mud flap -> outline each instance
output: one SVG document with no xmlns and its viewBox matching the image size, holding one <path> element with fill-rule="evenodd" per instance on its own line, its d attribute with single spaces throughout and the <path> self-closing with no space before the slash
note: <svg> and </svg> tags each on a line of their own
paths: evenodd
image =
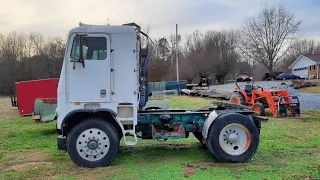
<svg viewBox="0 0 320 180">
<path fill-rule="evenodd" d="M 268 121 L 268 118 L 260 116 L 254 115 L 253 118 L 253 120 L 258 130 L 259 134 L 260 134 L 261 129 L 261 125 L 262 121 Z"/>
<path fill-rule="evenodd" d="M 66 142 L 67 142 L 67 138 L 65 136 L 59 135 L 57 139 L 57 144 L 58 150 L 62 150 L 67 151 Z"/>
</svg>

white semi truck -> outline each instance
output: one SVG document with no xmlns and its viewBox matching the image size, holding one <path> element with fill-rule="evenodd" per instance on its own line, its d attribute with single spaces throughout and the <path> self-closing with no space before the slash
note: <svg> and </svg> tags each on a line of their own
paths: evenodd
<svg viewBox="0 0 320 180">
<path fill-rule="evenodd" d="M 120 25 L 89 25 L 83 24 L 70 30 L 67 39 L 67 45 L 58 87 L 56 111 L 58 135 L 58 149 L 67 151 L 73 162 L 80 166 L 87 167 L 100 167 L 110 165 L 119 150 L 119 140 L 123 139 L 126 145 L 136 145 L 139 139 L 160 139 L 187 138 L 191 132 L 203 146 L 207 146 L 214 156 L 224 162 L 245 162 L 253 156 L 258 148 L 260 131 L 262 118 L 254 115 L 253 111 L 247 107 L 225 103 L 212 104 L 201 109 L 189 110 L 182 109 L 178 110 L 158 109 L 142 110 L 146 103 L 149 96 L 147 84 L 148 80 L 148 67 L 151 60 L 150 49 L 141 47 L 141 36 L 148 38 L 135 23 Z"/>
</svg>

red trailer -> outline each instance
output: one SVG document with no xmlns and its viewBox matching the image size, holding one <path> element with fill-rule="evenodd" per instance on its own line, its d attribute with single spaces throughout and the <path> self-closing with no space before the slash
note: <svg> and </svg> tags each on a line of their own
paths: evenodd
<svg viewBox="0 0 320 180">
<path fill-rule="evenodd" d="M 57 98 L 57 90 L 59 78 L 52 78 L 50 79 L 43 79 L 27 81 L 16 82 L 16 90 L 17 102 L 19 110 L 20 115 L 32 115 L 34 108 L 35 99 L 38 98 Z"/>
</svg>

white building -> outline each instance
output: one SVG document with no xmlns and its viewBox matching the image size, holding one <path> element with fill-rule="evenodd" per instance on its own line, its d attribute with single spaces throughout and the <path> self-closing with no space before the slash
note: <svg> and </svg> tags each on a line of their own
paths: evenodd
<svg viewBox="0 0 320 180">
<path fill-rule="evenodd" d="M 302 78 L 311 78 L 320 79 L 319 74 L 320 70 L 319 65 L 320 67 L 320 54 L 303 54 L 305 55 L 300 55 L 289 67 L 289 69 L 291 69 L 292 74 L 300 76 Z"/>
</svg>

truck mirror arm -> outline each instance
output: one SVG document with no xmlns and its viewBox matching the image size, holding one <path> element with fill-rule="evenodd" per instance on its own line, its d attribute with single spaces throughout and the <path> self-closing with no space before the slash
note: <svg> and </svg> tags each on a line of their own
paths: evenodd
<svg viewBox="0 0 320 180">
<path fill-rule="evenodd" d="M 83 62 L 82 63 L 83 68 L 85 68 L 85 64 L 83 56 L 83 42 L 82 37 L 85 35 L 80 35 L 80 48 L 79 49 L 80 53 L 80 57 L 79 61 Z"/>
</svg>

